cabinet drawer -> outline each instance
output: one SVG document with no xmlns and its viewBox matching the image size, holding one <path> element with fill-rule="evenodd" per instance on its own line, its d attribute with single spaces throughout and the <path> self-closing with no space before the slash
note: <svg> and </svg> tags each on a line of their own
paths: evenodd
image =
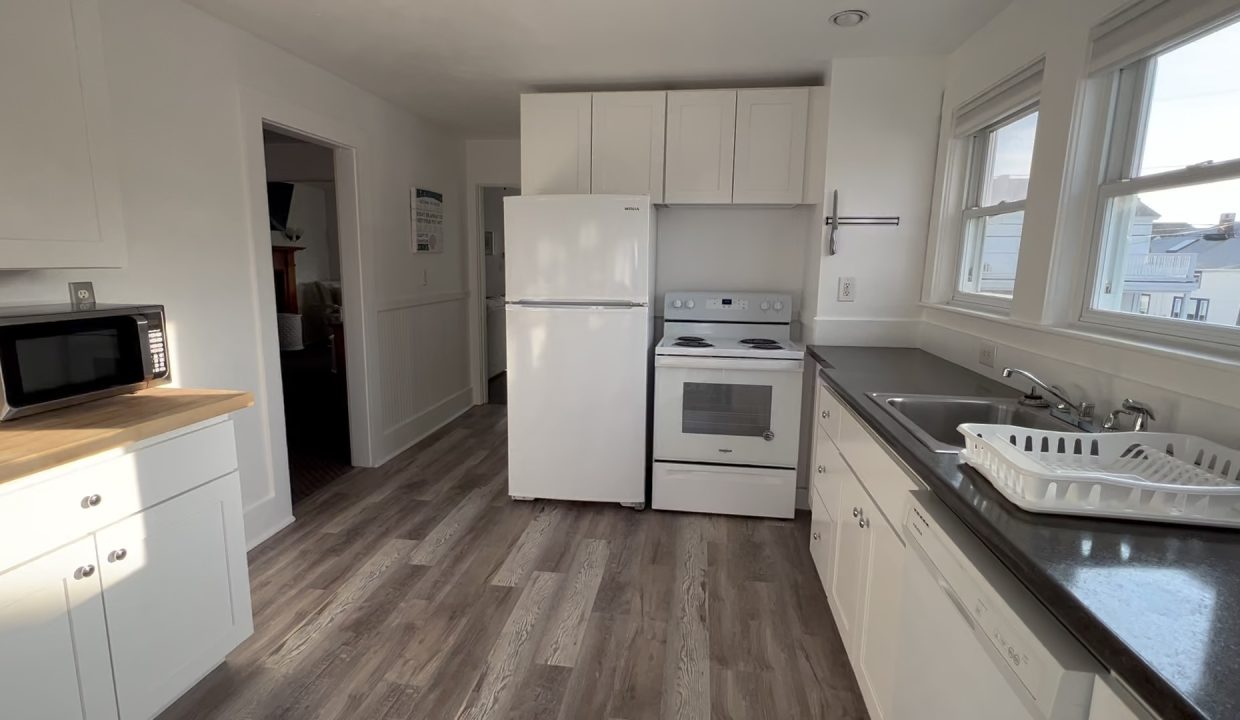
<svg viewBox="0 0 1240 720">
<path fill-rule="evenodd" d="M 851 413 L 845 411 L 841 413 L 840 437 L 838 443 L 840 453 L 877 504 L 879 509 L 893 527 L 898 527 L 903 514 L 908 494 L 918 487 L 903 468 L 888 455 L 886 450 Z"/>
<path fill-rule="evenodd" d="M 842 405 L 835 397 L 821 379 L 816 379 L 815 417 L 818 423 L 831 439 L 838 442 L 840 433 L 840 417 L 843 413 Z"/>
<path fill-rule="evenodd" d="M 142 446 L 131 452 L 109 451 L 64 468 L 59 468 L 20 480 L 11 492 L 0 494 L 0 570 L 13 566 L 230 472 L 237 467 L 232 421 L 223 421 L 194 431 Z"/>
</svg>

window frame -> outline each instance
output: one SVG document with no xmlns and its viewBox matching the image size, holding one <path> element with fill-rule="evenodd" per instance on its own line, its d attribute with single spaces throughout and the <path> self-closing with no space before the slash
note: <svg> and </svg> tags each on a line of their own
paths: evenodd
<svg viewBox="0 0 1240 720">
<path fill-rule="evenodd" d="M 1240 328 L 1186 319 L 1192 298 L 1182 304 L 1182 317 L 1165 318 L 1094 307 L 1103 273 L 1099 269 L 1123 244 L 1108 235 L 1112 200 L 1123 197 L 1134 197 L 1143 193 L 1240 178 L 1240 158 L 1200 164 L 1137 176 L 1146 126 L 1149 119 L 1154 77 L 1153 68 L 1157 58 L 1219 29 L 1224 23 L 1202 28 L 1169 45 L 1111 72 L 1105 88 L 1110 100 L 1104 103 L 1106 119 L 1100 123 L 1101 133 L 1097 140 L 1101 149 L 1097 180 L 1092 196 L 1093 210 L 1084 288 L 1079 318 L 1082 325 L 1232 347 L 1240 346 Z M 1229 22 L 1238 22 L 1240 18 L 1232 17 Z"/>
<path fill-rule="evenodd" d="M 952 287 L 951 304 L 993 311 L 1010 311 L 1013 298 L 966 289 L 966 274 L 970 268 L 978 268 L 978 277 L 973 286 L 980 281 L 980 258 L 984 247 L 981 238 L 976 237 L 977 227 L 985 227 L 985 219 L 1027 210 L 1027 199 L 1010 202 L 1004 201 L 991 205 L 981 205 L 988 173 L 993 164 L 994 143 L 993 135 L 1002 128 L 1016 123 L 1040 111 L 1040 96 L 1024 101 L 992 122 L 957 139 L 965 148 L 963 198 L 960 206 L 956 242 L 958 252 Z M 1022 239 L 1023 244 L 1024 227 L 1022 223 Z M 1036 130 L 1034 155 L 1036 155 Z"/>
</svg>

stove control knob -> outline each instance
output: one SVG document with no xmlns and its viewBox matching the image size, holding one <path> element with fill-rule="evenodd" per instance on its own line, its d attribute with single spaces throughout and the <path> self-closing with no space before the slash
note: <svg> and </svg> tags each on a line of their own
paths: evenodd
<svg viewBox="0 0 1240 720">
<path fill-rule="evenodd" d="M 693 309 L 695 307 L 695 303 L 694 300 L 690 299 L 685 301 L 685 307 L 689 309 Z"/>
<path fill-rule="evenodd" d="M 769 310 L 771 306 L 769 302 L 765 301 L 764 300 L 761 304 L 761 310 L 765 312 Z"/>
<path fill-rule="evenodd" d="M 775 311 L 780 311 L 782 310 L 784 306 L 782 302 L 780 301 L 776 301 L 773 306 Z"/>
<path fill-rule="evenodd" d="M 672 306 L 675 308 L 681 308 L 683 304 L 682 300 L 677 299 L 673 301 Z"/>
</svg>

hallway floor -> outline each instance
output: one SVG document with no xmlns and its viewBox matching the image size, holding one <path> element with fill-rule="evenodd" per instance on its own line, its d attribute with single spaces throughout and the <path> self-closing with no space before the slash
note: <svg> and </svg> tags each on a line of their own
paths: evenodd
<svg viewBox="0 0 1240 720">
<path fill-rule="evenodd" d="M 249 554 L 256 632 L 223 664 L 160 717 L 166 720 L 189 718 L 540 718 L 636 720 L 651 718 L 864 718 L 865 710 L 807 549 L 807 520 L 775 521 L 632 510 L 610 505 L 511 501 L 506 494 L 506 419 L 502 405 L 477 407 L 381 468 L 356 471 L 318 492 L 297 507 L 297 522 Z"/>
</svg>

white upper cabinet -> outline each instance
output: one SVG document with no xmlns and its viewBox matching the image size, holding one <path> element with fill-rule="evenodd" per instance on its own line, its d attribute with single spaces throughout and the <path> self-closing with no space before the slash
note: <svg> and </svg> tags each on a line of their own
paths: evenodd
<svg viewBox="0 0 1240 720">
<path fill-rule="evenodd" d="M 663 203 L 665 129 L 667 92 L 628 92 L 594 93 L 592 99 L 591 192 L 598 194 L 646 194 L 655 203 Z"/>
<path fill-rule="evenodd" d="M 725 204 L 733 202 L 733 167 L 737 104 L 737 90 L 701 90 L 697 91 L 672 91 L 667 93 L 667 131 L 665 200 L 669 204 Z"/>
<path fill-rule="evenodd" d="M 591 193 L 591 129 L 592 97 L 590 93 L 547 93 L 521 95 L 521 190 L 523 195 Z"/>
<path fill-rule="evenodd" d="M 110 127 L 99 12 L 96 0 L 5 0 L 0 3 L 0 149 L 0 269 L 68 267 L 119 267 L 125 263 L 124 229 Z"/>
<path fill-rule="evenodd" d="M 809 93 L 808 87 L 737 90 L 735 160 L 732 202 L 739 204 L 798 204 L 802 202 L 804 175 Z"/>
<path fill-rule="evenodd" d="M 0 714 L 6 717 L 41 718 L 61 720 L 116 720 L 117 714 L 99 574 L 93 539 L 88 537 L 30 562 L 0 574 L 0 664 L 0 695 L 5 709 Z"/>
</svg>

